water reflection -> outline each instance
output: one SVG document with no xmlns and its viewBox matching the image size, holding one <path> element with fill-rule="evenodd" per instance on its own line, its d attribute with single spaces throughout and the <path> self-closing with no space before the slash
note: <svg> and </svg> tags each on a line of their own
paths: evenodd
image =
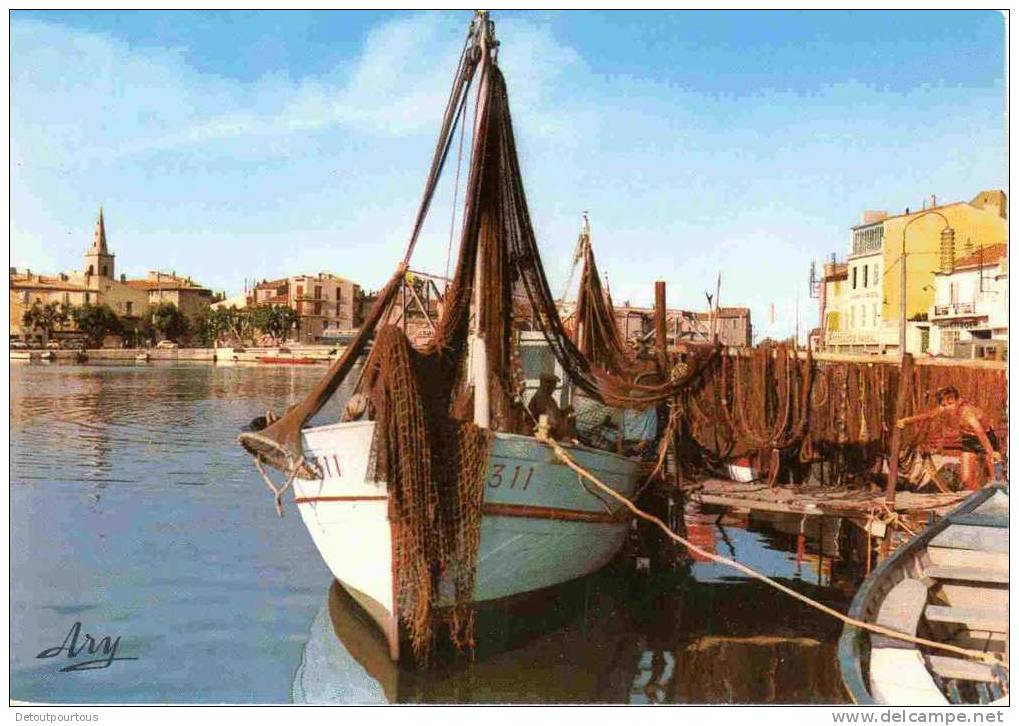
<svg viewBox="0 0 1019 726">
<path fill-rule="evenodd" d="M 11 368 L 11 689 L 13 698 L 46 702 L 453 703 L 761 703 L 842 701 L 834 655 L 838 624 L 711 561 L 677 561 L 675 547 L 638 533 L 640 550 L 595 577 L 557 589 L 514 608 L 485 612 L 479 623 L 479 650 L 476 662 L 453 661 L 427 672 L 400 669 L 390 661 L 381 635 L 330 577 L 293 507 L 279 520 L 263 485 L 235 441 L 239 429 L 270 405 L 279 412 L 311 388 L 323 371 L 317 367 L 251 367 L 174 364 L 112 366 L 18 365 Z M 836 607 L 845 608 L 849 598 L 840 585 L 850 582 L 838 558 L 838 522 L 729 515 L 710 511 L 685 513 L 691 536 L 707 549 L 738 558 Z M 87 629 L 123 636 L 122 651 L 139 659 L 74 679 L 35 655 L 57 643 L 76 619 Z M 318 421 L 336 420 L 344 403 L 341 395 L 318 416 Z M 635 573 L 635 554 L 650 557 L 650 576 Z"/>
<path fill-rule="evenodd" d="M 641 577 L 620 562 L 607 571 L 555 591 L 554 602 L 532 605 L 530 613 L 517 609 L 486 613 L 479 621 L 479 640 L 489 648 L 473 662 L 458 662 L 428 671 L 401 668 L 389 660 L 385 641 L 375 625 L 337 583 L 333 585 L 314 622 L 294 684 L 294 701 L 307 703 L 845 703 L 835 658 L 839 624 L 757 582 L 697 561 Z M 846 606 L 845 594 L 797 575 L 797 553 L 770 549 L 783 531 L 754 532 L 762 523 L 747 521 L 748 528 L 720 525 L 716 515 L 710 537 L 702 531 L 699 541 L 731 550 L 741 559 L 753 561 L 811 596 L 840 609 Z M 533 616 L 558 608 L 563 617 L 550 626 Z M 828 562 L 824 581 L 831 575 L 831 559 L 814 555 L 817 562 Z"/>
</svg>

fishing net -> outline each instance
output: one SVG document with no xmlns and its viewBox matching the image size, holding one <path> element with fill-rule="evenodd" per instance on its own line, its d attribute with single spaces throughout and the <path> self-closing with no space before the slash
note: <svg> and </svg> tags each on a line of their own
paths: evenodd
<svg viewBox="0 0 1019 726">
<path fill-rule="evenodd" d="M 752 457 L 759 470 L 768 472 L 769 485 L 775 483 L 782 451 L 805 442 L 810 410 L 810 399 L 813 371 L 812 358 L 800 360 L 795 349 L 783 344 L 761 346 L 750 351 L 723 355 L 699 376 L 684 398 L 687 429 L 700 446 L 710 451 L 715 460 L 746 456 Z"/>
<path fill-rule="evenodd" d="M 774 479 L 775 450 L 786 454 L 790 462 L 815 463 L 821 484 L 842 485 L 857 479 L 864 481 L 882 475 L 881 463 L 888 453 L 896 419 L 931 410 L 936 406 L 935 395 L 940 388 L 951 385 L 959 390 L 961 398 L 984 411 L 986 425 L 996 431 L 1005 448 L 1007 439 L 1005 370 L 941 365 L 915 365 L 908 370 L 906 408 L 896 415 L 896 399 L 901 377 L 898 362 L 840 362 L 805 359 L 794 362 L 791 351 L 762 345 L 748 354 L 724 355 L 701 372 L 683 399 L 687 431 L 700 448 L 715 462 L 742 457 L 749 457 L 754 467 Z M 918 458 L 933 452 L 950 453 L 959 449 L 958 429 L 943 416 L 908 427 L 903 431 L 899 458 L 901 471 L 922 475 L 923 467 L 917 466 Z"/>
<path fill-rule="evenodd" d="M 598 359 L 612 370 L 595 369 L 566 333 L 543 270 L 526 203 L 503 74 L 493 62 L 482 62 L 476 34 L 467 43 L 451 96 L 425 193 L 404 262 L 382 292 L 356 339 L 305 400 L 264 430 L 241 435 L 240 442 L 260 462 L 305 479 L 321 476 L 303 456 L 301 429 L 341 384 L 373 335 L 375 342 L 355 391 L 368 402 L 367 415 L 376 421 L 369 476 L 388 484 L 397 577 L 397 607 L 418 661 L 426 663 L 433 649 L 436 624 L 448 615 L 451 639 L 458 648 L 470 648 L 473 636 L 472 598 L 481 520 L 481 501 L 491 435 L 470 422 L 476 396 L 485 389 L 491 430 L 531 434 L 534 424 L 524 407 L 520 358 L 515 343 L 522 330 L 540 330 L 568 379 L 599 404 L 625 399 L 646 408 L 679 391 L 680 375 L 656 386 L 634 385 L 622 360 Z M 416 349 L 398 327 L 381 325 L 394 301 L 456 127 L 462 122 L 467 90 L 478 74 L 478 99 L 457 266 L 431 340 Z M 473 380 L 471 369 L 472 332 L 482 343 L 487 360 L 487 380 Z M 598 317 L 604 334 L 610 317 Z M 608 339 L 598 349 L 618 343 Z"/>
</svg>

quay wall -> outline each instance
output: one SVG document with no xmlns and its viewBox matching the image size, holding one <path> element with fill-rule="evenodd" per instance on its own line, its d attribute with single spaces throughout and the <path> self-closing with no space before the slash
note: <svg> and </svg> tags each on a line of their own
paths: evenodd
<svg viewBox="0 0 1019 726">
<path fill-rule="evenodd" d="M 86 349 L 84 352 L 90 362 L 105 361 L 133 361 L 140 355 L 148 355 L 150 361 L 188 361 L 211 362 L 221 361 L 256 362 L 261 356 L 312 358 L 317 362 L 328 363 L 335 359 L 343 349 L 329 346 L 288 346 L 286 354 L 281 354 L 278 348 L 253 348 L 235 349 L 227 347 L 219 348 L 186 348 L 170 349 L 148 348 L 112 348 Z M 11 350 L 10 357 L 15 360 L 44 359 L 63 362 L 73 362 L 77 360 L 80 351 L 70 350 Z"/>
</svg>

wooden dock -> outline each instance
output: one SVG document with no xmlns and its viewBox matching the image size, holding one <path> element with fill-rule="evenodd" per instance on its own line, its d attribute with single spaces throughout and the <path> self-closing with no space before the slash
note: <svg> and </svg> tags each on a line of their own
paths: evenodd
<svg viewBox="0 0 1019 726">
<path fill-rule="evenodd" d="M 743 483 L 724 479 L 707 479 L 683 488 L 687 501 L 703 505 L 714 505 L 749 511 L 764 511 L 807 515 L 847 517 L 856 520 L 868 518 L 873 512 L 887 513 L 884 491 L 872 491 L 844 488 L 833 489 L 814 486 L 781 486 L 769 487 L 760 482 Z M 972 492 L 940 493 L 925 493 L 898 491 L 892 506 L 894 512 L 904 514 L 932 514 L 942 515 L 966 498 Z"/>
</svg>

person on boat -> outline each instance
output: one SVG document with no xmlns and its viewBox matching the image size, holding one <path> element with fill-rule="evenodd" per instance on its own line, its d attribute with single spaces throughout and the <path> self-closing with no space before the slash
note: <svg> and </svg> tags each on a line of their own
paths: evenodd
<svg viewBox="0 0 1019 726">
<path fill-rule="evenodd" d="M 936 392 L 937 407 L 931 411 L 898 420 L 896 424 L 898 428 L 903 429 L 908 425 L 937 418 L 947 418 L 949 429 L 958 432 L 961 441 L 960 476 L 965 487 L 971 490 L 978 490 L 988 480 L 993 481 L 996 477 L 995 462 L 1001 459 L 997 451 L 997 438 L 995 432 L 987 423 L 985 413 L 978 407 L 962 399 L 957 389 L 953 386 L 946 386 Z M 986 470 L 980 466 L 980 454 L 982 454 L 986 465 Z M 986 480 L 982 477 L 985 470 L 988 476 Z"/>
<path fill-rule="evenodd" d="M 623 411 L 621 432 L 617 430 L 610 430 L 614 427 L 609 416 L 602 423 L 603 431 L 602 435 L 604 440 L 616 445 L 624 455 L 648 459 L 653 458 L 656 452 L 655 444 L 658 437 L 658 412 L 654 405 L 642 410 L 630 408 Z M 641 394 L 637 388 L 630 392 L 635 396 Z M 637 377 L 639 382 L 642 378 L 647 378 L 647 373 Z M 620 433 L 622 441 L 619 446 Z"/>
<path fill-rule="evenodd" d="M 542 373 L 539 378 L 539 387 L 532 398 L 528 406 L 531 415 L 536 422 L 543 415 L 547 416 L 552 435 L 557 439 L 567 438 L 573 435 L 573 411 L 571 406 L 560 408 L 553 395 L 560 379 L 552 373 Z"/>
</svg>

